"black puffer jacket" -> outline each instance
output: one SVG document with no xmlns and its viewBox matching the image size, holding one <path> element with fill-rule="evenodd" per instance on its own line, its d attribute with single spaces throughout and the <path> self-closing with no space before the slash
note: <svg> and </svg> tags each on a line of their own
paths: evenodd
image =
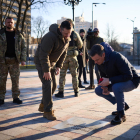
<svg viewBox="0 0 140 140">
<path fill-rule="evenodd" d="M 103 64 L 99 65 L 98 66 L 99 72 L 100 70 L 101 77 L 104 77 L 109 78 L 109 79 L 113 85 L 115 83 L 124 82 L 129 80 L 133 80 L 132 81 L 137 88 L 139 84 L 139 80 L 140 78 L 137 72 L 136 71 L 136 70 L 130 63 L 123 55 L 119 53 L 114 51 L 113 53 L 112 51 L 109 55 L 105 55 L 105 62 Z M 105 54 L 107 54 L 106 51 Z"/>
</svg>

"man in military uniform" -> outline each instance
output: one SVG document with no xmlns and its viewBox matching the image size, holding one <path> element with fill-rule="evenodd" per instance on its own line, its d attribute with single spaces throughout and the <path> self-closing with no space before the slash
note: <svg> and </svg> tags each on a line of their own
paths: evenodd
<svg viewBox="0 0 140 140">
<path fill-rule="evenodd" d="M 81 38 L 83 42 L 83 45 L 81 49 L 79 49 L 79 55 L 77 56 L 79 67 L 78 69 L 79 73 L 78 79 L 79 81 L 79 88 L 86 88 L 82 85 L 81 78 L 82 73 L 83 71 L 83 75 L 84 83 L 87 84 L 88 83 L 89 84 L 86 79 L 86 62 L 88 61 L 88 57 L 86 45 L 85 32 L 85 30 L 84 29 L 80 29 L 79 33 Z"/>
<path fill-rule="evenodd" d="M 67 71 L 68 67 L 72 76 L 72 80 L 73 88 L 75 93 L 75 97 L 77 97 L 79 94 L 79 90 L 78 83 L 79 85 L 78 78 L 77 70 L 78 66 L 78 62 L 77 60 L 78 50 L 76 49 L 81 49 L 83 44 L 81 39 L 78 33 L 74 31 L 72 31 L 71 37 L 70 35 L 71 40 L 69 44 L 67 56 L 65 60 L 62 68 L 60 72 L 59 85 L 59 89 L 57 90 L 59 90 L 58 94 L 55 94 L 55 97 L 58 97 L 63 98 L 64 96 L 64 90 L 65 82 L 65 78 Z M 65 20 L 70 22 L 72 23 L 74 22 L 70 19 Z"/>
<path fill-rule="evenodd" d="M 64 61 L 67 53 L 67 49 L 69 44 L 71 32 L 73 28 L 71 24 L 67 21 L 63 21 L 65 22 L 62 22 L 60 27 L 56 24 L 52 24 L 49 29 L 49 33 L 45 34 L 41 41 L 41 45 L 40 43 L 39 45 L 34 58 L 34 62 L 35 62 L 39 77 L 42 83 L 42 92 L 43 94 L 41 103 L 38 110 L 41 112 L 44 112 L 43 117 L 47 118 L 49 120 L 56 120 L 56 118 L 54 114 L 53 105 L 52 96 L 57 86 L 56 83 L 56 75 L 58 75 L 60 70 L 62 67 Z"/>
<path fill-rule="evenodd" d="M 102 43 L 103 41 L 104 43 L 104 39 L 100 37 L 99 36 L 99 29 L 98 28 L 94 28 L 93 33 L 94 34 L 87 35 L 87 48 L 89 53 L 93 45 Z M 94 73 L 93 68 L 94 70 L 94 64 L 95 66 L 94 59 L 93 61 L 90 57 L 89 60 L 89 64 L 90 78 L 90 85 L 84 89 L 86 89 L 86 90 L 90 89 L 94 89 L 95 88 L 94 81 L 94 76 L 92 75 L 94 75 L 93 71 Z M 97 79 L 99 79 L 99 72 L 97 67 L 95 67 L 95 72 L 97 76 Z"/>
<path fill-rule="evenodd" d="M 8 72 L 10 73 L 12 84 L 12 91 L 13 103 L 21 104 L 22 102 L 23 101 L 19 99 L 20 92 L 19 87 L 19 79 L 20 71 L 19 64 L 20 62 L 23 67 L 25 65 L 26 57 L 26 49 L 24 39 L 22 35 L 19 31 L 14 28 L 14 22 L 13 18 L 9 17 L 7 17 L 5 21 L 5 24 L 6 28 L 1 29 L 0 32 L 0 70 L 0 105 L 4 104 L 5 95 L 6 91 L 6 84 Z"/>
</svg>

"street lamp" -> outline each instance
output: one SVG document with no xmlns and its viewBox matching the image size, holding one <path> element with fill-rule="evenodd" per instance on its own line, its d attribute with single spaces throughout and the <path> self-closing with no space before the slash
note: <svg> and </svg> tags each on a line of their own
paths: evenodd
<svg viewBox="0 0 140 140">
<path fill-rule="evenodd" d="M 64 4 L 70 6 L 72 6 L 73 14 L 73 22 L 74 20 L 74 6 L 78 5 L 80 1 L 81 2 L 83 0 L 64 0 Z"/>
<path fill-rule="evenodd" d="M 134 22 L 136 17 L 135 16 L 134 20 L 132 20 L 128 18 L 126 18 L 133 22 L 133 65 L 134 63 Z"/>
<path fill-rule="evenodd" d="M 95 8 L 97 4 L 107 4 L 105 3 L 92 3 L 92 29 L 94 28 L 93 24 L 94 26 L 93 17 L 93 5 L 95 5 Z"/>
</svg>

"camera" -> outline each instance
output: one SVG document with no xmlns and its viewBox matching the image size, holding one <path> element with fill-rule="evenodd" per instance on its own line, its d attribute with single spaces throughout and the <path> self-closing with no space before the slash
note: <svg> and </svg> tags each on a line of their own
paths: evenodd
<svg viewBox="0 0 140 140">
<path fill-rule="evenodd" d="M 92 29 L 90 27 L 87 32 L 86 40 L 87 38 L 87 40 L 91 40 L 93 37 L 94 33 Z"/>
<path fill-rule="evenodd" d="M 93 35 L 93 31 L 90 27 L 87 32 L 87 35 L 92 36 Z"/>
</svg>

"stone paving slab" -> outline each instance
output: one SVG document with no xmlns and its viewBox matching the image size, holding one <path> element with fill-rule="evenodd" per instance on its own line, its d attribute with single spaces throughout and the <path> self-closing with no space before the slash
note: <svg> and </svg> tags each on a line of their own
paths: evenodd
<svg viewBox="0 0 140 140">
<path fill-rule="evenodd" d="M 99 121 L 90 119 L 77 117 L 74 117 L 69 119 L 68 120 L 58 124 L 53 127 L 53 128 L 58 129 L 59 129 L 63 130 L 77 133 L 86 135 L 90 135 L 89 136 L 96 132 L 103 127 L 109 123 L 104 121 Z"/>
<path fill-rule="evenodd" d="M 110 126 L 110 121 L 115 117 L 111 115 L 112 111 L 116 110 L 116 105 L 112 105 L 104 99 L 99 97 L 95 94 L 94 90 L 90 90 L 80 89 L 81 96 L 77 97 L 74 97 L 74 93 L 71 82 L 72 80 L 71 75 L 68 73 L 66 77 L 65 96 L 62 100 L 53 96 L 55 114 L 58 120 L 54 121 L 50 121 L 44 118 L 43 117 L 43 113 L 38 112 L 38 107 L 40 103 L 42 96 L 42 90 L 41 83 L 38 77 L 38 74 L 36 70 L 31 70 L 29 71 L 21 71 L 20 78 L 20 87 L 21 93 L 20 97 L 23 101 L 23 104 L 19 105 L 13 103 L 11 91 L 11 80 L 8 74 L 7 87 L 7 91 L 4 105 L 0 106 L 0 140 L 37 140 L 35 139 L 42 140 L 140 140 L 140 86 L 136 89 L 132 91 L 125 94 L 125 101 L 129 104 L 130 108 L 126 113 L 127 121 L 120 125 L 114 126 Z M 136 67 L 136 68 L 140 74 L 140 67 Z M 95 77 L 95 84 L 97 87 L 96 75 Z M 104 123 L 100 125 L 96 125 L 101 122 Z M 59 79 L 59 76 L 57 76 L 57 83 Z M 89 74 L 87 74 L 87 78 L 89 79 Z M 58 91 L 58 88 L 55 92 L 55 95 Z M 85 87 L 89 85 L 84 84 Z"/>
</svg>

